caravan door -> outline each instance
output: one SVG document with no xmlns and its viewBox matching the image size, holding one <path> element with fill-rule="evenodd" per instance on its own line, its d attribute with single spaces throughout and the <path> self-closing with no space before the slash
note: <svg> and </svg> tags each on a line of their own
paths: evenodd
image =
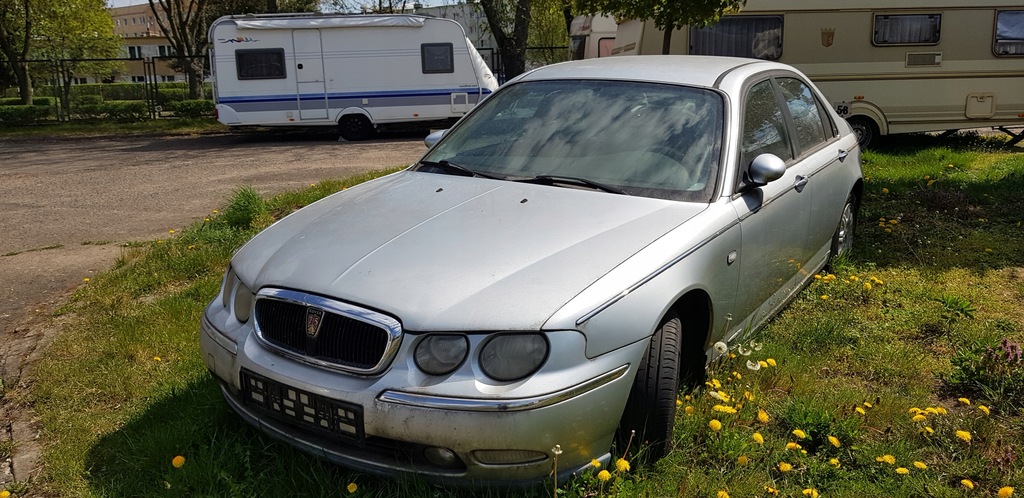
<svg viewBox="0 0 1024 498">
<path fill-rule="evenodd" d="M 294 68 L 296 76 L 299 113 L 299 121 L 310 120 L 324 120 L 328 118 L 328 110 L 320 29 L 299 29 L 292 31 L 293 42 Z"/>
</svg>

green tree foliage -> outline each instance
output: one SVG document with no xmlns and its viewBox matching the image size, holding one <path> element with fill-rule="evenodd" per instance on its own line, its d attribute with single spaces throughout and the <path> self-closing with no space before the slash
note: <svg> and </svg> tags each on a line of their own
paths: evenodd
<svg viewBox="0 0 1024 498">
<path fill-rule="evenodd" d="M 10 72 L 19 87 L 19 95 L 23 104 L 28 105 L 32 103 L 32 88 L 26 60 L 30 49 L 32 29 L 32 2 L 28 0 L 0 0 L 0 62 L 6 62 L 10 68 Z"/>
<path fill-rule="evenodd" d="M 495 40 L 501 59 L 501 70 L 506 80 L 514 77 L 525 71 L 526 65 L 526 50 L 531 19 L 531 0 L 479 0 L 486 16 L 491 33 Z"/>
<path fill-rule="evenodd" d="M 713 24 L 726 12 L 737 11 L 746 4 L 746 0 L 581 0 L 581 9 L 590 13 L 602 12 L 617 17 L 628 19 L 653 20 L 657 28 L 664 30 L 663 53 L 668 54 L 671 41 L 672 32 L 685 26 L 702 27 Z"/>
<path fill-rule="evenodd" d="M 531 19 L 529 28 L 528 47 L 568 47 L 568 35 L 563 12 L 564 0 L 532 0 Z M 528 52 L 527 57 L 529 65 L 541 65 L 564 61 L 569 57 L 566 49 L 542 49 L 536 48 Z"/>
</svg>

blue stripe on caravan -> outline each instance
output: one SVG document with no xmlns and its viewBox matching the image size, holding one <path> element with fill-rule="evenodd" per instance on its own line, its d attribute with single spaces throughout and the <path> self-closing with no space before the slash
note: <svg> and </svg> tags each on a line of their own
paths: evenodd
<svg viewBox="0 0 1024 498">
<path fill-rule="evenodd" d="M 329 93 L 325 96 L 329 99 L 356 99 L 390 97 L 420 97 L 449 95 L 453 93 L 482 93 L 486 95 L 493 92 L 489 89 L 465 88 L 457 88 L 453 89 L 427 90 L 395 91 Z M 220 97 L 217 102 L 226 104 L 233 103 L 245 103 L 272 102 L 302 100 L 320 100 L 324 98 L 324 94 L 287 95 L 274 95 L 243 97 Z"/>
</svg>

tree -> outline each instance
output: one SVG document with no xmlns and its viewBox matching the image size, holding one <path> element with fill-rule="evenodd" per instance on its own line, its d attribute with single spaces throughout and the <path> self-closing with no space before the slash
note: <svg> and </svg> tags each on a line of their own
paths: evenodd
<svg viewBox="0 0 1024 498">
<path fill-rule="evenodd" d="M 11 72 L 19 87 L 19 95 L 23 104 L 28 105 L 32 103 L 32 87 L 27 62 L 32 32 L 32 5 L 30 0 L 0 0 L 0 57 L 9 64 Z"/>
<path fill-rule="evenodd" d="M 528 47 L 566 47 L 569 41 L 567 28 L 564 23 L 563 10 L 564 0 L 532 0 L 531 11 L 531 20 L 529 28 Z M 527 60 L 530 65 L 542 65 L 565 61 L 568 57 L 568 51 L 564 49 L 535 50 L 527 55 Z"/>
<path fill-rule="evenodd" d="M 531 0 L 480 0 L 480 4 L 487 18 L 489 27 L 497 45 L 501 58 L 501 69 L 505 80 L 510 79 L 524 72 L 526 65 L 526 60 L 525 56 L 531 18 Z"/>
<path fill-rule="evenodd" d="M 601 12 L 617 17 L 628 19 L 653 20 L 657 28 L 664 30 L 662 54 L 668 54 L 673 30 L 686 26 L 703 27 L 715 23 L 726 12 L 738 10 L 745 4 L 747 0 L 584 0 L 583 9 L 591 13 Z"/>
</svg>

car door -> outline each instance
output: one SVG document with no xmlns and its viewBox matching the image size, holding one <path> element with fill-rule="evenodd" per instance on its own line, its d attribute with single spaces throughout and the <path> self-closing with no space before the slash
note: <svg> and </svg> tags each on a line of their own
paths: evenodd
<svg viewBox="0 0 1024 498">
<path fill-rule="evenodd" d="M 741 266 L 741 279 L 737 305 L 738 325 L 742 327 L 759 323 L 781 306 L 803 281 L 804 268 L 811 256 L 806 244 L 812 198 L 804 189 L 810 169 L 807 163 L 795 160 L 791 123 L 780 91 L 770 77 L 749 86 L 743 97 L 739 159 L 740 184 L 732 201 L 741 225 L 742 239 L 740 256 Z M 774 154 L 786 162 L 786 170 L 781 178 L 761 186 L 749 185 L 746 172 L 753 158 L 765 153 Z"/>
</svg>

